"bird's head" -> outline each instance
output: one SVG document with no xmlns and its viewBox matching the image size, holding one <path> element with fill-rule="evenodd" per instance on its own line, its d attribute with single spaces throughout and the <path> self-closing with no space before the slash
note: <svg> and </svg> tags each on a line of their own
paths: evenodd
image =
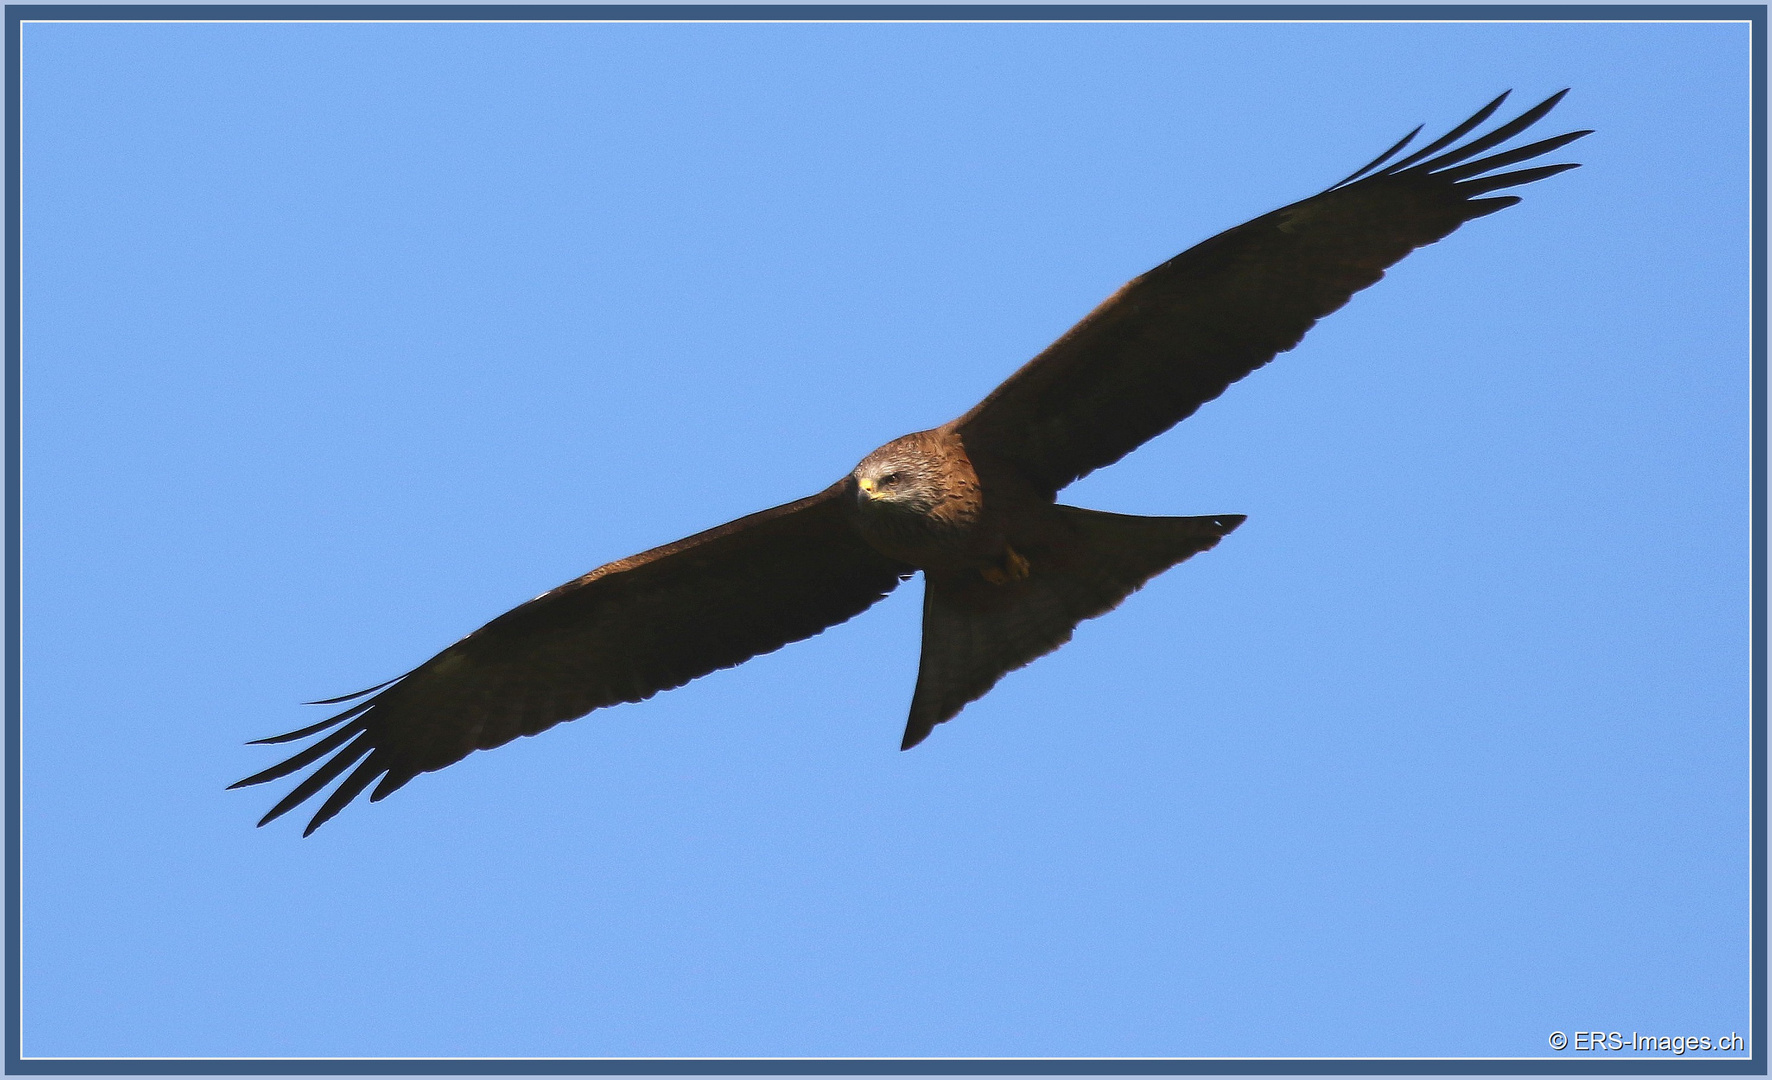
<svg viewBox="0 0 1772 1080">
<path fill-rule="evenodd" d="M 941 480 L 940 461 L 907 437 L 882 446 L 863 459 L 854 471 L 858 502 L 864 510 L 880 510 L 927 514 L 939 504 L 943 495 Z"/>
</svg>

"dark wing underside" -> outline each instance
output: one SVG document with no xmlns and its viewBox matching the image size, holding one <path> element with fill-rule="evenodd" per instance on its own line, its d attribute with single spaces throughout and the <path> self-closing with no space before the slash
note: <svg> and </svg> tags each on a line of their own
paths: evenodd
<svg viewBox="0 0 1772 1080">
<path fill-rule="evenodd" d="M 1442 239 L 1465 222 L 1517 203 L 1518 196 L 1478 197 L 1577 167 L 1562 163 L 1496 174 L 1495 170 L 1546 154 L 1590 132 L 1565 134 L 1471 161 L 1530 127 L 1560 100 L 1565 90 L 1489 133 L 1453 147 L 1497 110 L 1506 93 L 1450 133 L 1407 157 L 1385 166 L 1416 133 L 1334 188 L 1217 235 L 1130 282 L 950 426 L 959 431 L 970 452 L 982 451 L 1013 463 L 1049 494 L 1116 460 L 1191 414 L 1236 381 L 1297 344 L 1316 321 L 1341 307 L 1356 292 L 1380 280 L 1385 269 L 1418 247 Z"/>
<path fill-rule="evenodd" d="M 858 614 L 888 594 L 913 568 L 883 557 L 863 542 L 846 519 L 847 479 L 821 493 L 599 568 L 497 618 L 396 681 L 325 704 L 371 696 L 325 722 L 260 742 L 283 742 L 337 729 L 288 760 L 232 786 L 268 782 L 325 760 L 264 817 L 261 826 L 309 798 L 347 770 L 352 770 L 316 813 L 304 834 L 310 833 L 377 780 L 371 801 L 381 799 L 419 773 L 446 767 L 478 749 L 490 749 L 610 704 L 634 702 L 806 637 Z"/>
</svg>

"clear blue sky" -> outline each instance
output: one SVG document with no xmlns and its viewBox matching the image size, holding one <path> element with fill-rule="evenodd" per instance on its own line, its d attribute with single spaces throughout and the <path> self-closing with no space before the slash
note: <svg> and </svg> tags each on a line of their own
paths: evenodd
<svg viewBox="0 0 1772 1080">
<path fill-rule="evenodd" d="M 27 1055 L 1540 1055 L 1552 1030 L 1748 1033 L 1748 31 L 1741 25 L 470 25 L 31 25 L 25 30 L 24 1051 Z M 1541 132 L 1599 129 L 1557 157 L 1587 164 L 1408 260 L 1276 362 L 1064 500 L 1121 513 L 1250 515 L 1223 546 L 1169 573 L 904 754 L 896 749 L 916 670 L 920 582 L 834 631 L 644 703 L 610 709 L 423 778 L 300 841 L 300 815 L 254 830 L 278 788 L 222 790 L 280 755 L 242 743 L 320 718 L 296 703 L 384 681 L 516 603 L 600 564 L 824 487 L 879 443 L 959 414 L 1126 279 L 1201 239 L 1336 181 L 1419 122 L 1442 131 L 1509 86 L 1519 106 L 1573 86 Z"/>
</svg>

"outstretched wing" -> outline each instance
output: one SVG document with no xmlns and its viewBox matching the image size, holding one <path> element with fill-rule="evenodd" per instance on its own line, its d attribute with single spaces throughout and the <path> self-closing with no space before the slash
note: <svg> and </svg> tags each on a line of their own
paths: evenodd
<svg viewBox="0 0 1772 1080">
<path fill-rule="evenodd" d="M 1536 123 L 1563 97 L 1566 89 L 1485 135 L 1453 146 L 1491 116 L 1507 96 L 1503 94 L 1444 137 L 1393 164 L 1385 164 L 1413 139 L 1419 128 L 1379 158 L 1329 190 L 1217 235 L 1128 283 L 949 427 L 958 430 L 969 450 L 1006 459 L 1049 494 L 1123 456 L 1184 418 L 1280 352 L 1293 348 L 1310 328 L 1414 249 L 1445 237 L 1465 222 L 1519 202 L 1518 196 L 1480 197 L 1489 192 L 1528 183 L 1577 166 L 1557 164 L 1495 174 L 1495 170 L 1543 155 L 1591 132 L 1572 132 L 1471 161 Z"/>
<path fill-rule="evenodd" d="M 303 834 L 312 832 L 378 779 L 370 800 L 377 801 L 418 775 L 611 704 L 634 702 L 806 637 L 856 615 L 888 594 L 913 568 L 882 556 L 862 541 L 845 517 L 849 478 L 818 494 L 602 567 L 505 613 L 394 682 L 324 703 L 328 705 L 372 695 L 320 724 L 258 742 L 285 742 L 335 730 L 290 759 L 231 786 L 262 784 L 326 759 L 259 822 L 263 825 L 314 795 L 348 769 L 355 767 L 322 805 Z"/>
</svg>

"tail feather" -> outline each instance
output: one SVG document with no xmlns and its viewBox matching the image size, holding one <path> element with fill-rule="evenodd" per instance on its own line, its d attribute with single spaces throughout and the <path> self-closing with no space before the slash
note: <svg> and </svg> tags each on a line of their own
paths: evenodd
<svg viewBox="0 0 1772 1080">
<path fill-rule="evenodd" d="M 1077 623 L 1109 612 L 1149 579 L 1193 555 L 1210 549 L 1245 520 L 1240 514 L 1180 518 L 1129 516 L 1058 506 L 1074 546 L 1058 559 L 1033 558 L 1028 578 L 1002 585 L 930 575 L 925 588 L 923 642 L 918 680 L 901 748 L 908 749 L 924 740 L 935 727 L 990 690 L 1006 674 L 1067 643 Z"/>
</svg>

